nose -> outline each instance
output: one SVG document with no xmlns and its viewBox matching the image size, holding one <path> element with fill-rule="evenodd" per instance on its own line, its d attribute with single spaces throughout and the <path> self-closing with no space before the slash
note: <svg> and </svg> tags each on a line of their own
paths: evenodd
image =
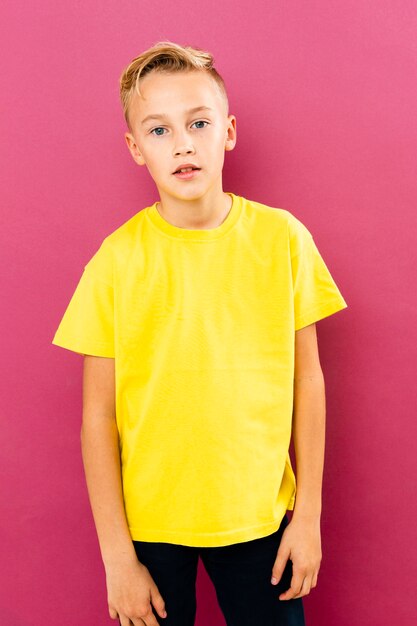
<svg viewBox="0 0 417 626">
<path fill-rule="evenodd" d="M 185 143 L 183 146 L 179 147 L 174 151 L 174 155 L 177 156 L 183 154 L 191 154 L 195 152 L 195 151 L 194 147 L 190 144 L 185 145 Z"/>
<path fill-rule="evenodd" d="M 174 157 L 182 154 L 191 154 L 195 152 L 195 149 L 188 134 L 179 133 L 176 138 L 174 150 Z"/>
</svg>

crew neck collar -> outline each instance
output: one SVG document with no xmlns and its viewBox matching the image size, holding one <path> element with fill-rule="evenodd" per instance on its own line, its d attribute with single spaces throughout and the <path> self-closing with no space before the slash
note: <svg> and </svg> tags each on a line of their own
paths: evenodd
<svg viewBox="0 0 417 626">
<path fill-rule="evenodd" d="M 216 239 L 223 236 L 232 229 L 238 220 L 242 210 L 242 198 L 230 192 L 224 192 L 232 198 L 232 205 L 224 221 L 219 226 L 209 229 L 188 229 L 176 226 L 167 221 L 157 210 L 157 201 L 146 210 L 146 214 L 149 219 L 156 228 L 167 235 L 175 238 L 198 241 L 207 241 Z"/>
</svg>

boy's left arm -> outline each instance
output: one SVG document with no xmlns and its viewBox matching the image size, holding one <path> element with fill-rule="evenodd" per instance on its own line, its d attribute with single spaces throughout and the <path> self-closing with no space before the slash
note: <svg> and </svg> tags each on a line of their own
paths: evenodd
<svg viewBox="0 0 417 626">
<path fill-rule="evenodd" d="M 288 559 L 292 559 L 293 573 L 290 588 L 279 596 L 279 600 L 289 600 L 307 595 L 316 585 L 322 556 L 320 526 L 322 481 L 324 461 L 325 435 L 325 387 L 323 373 L 320 366 L 315 323 L 295 332 L 294 399 L 293 424 L 292 430 L 296 459 L 296 496 L 292 519 L 284 530 L 271 575 L 279 582 Z"/>
</svg>

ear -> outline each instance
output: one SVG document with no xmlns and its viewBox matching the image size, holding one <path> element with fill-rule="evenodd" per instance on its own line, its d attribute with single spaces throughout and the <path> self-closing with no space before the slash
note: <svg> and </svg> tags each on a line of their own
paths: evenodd
<svg viewBox="0 0 417 626">
<path fill-rule="evenodd" d="M 229 115 L 228 120 L 227 131 L 225 143 L 225 150 L 233 150 L 236 144 L 236 117 L 233 115 Z"/>
<path fill-rule="evenodd" d="M 135 162 L 139 165 L 144 165 L 145 161 L 133 135 L 127 131 L 124 136 L 127 146 Z"/>
</svg>

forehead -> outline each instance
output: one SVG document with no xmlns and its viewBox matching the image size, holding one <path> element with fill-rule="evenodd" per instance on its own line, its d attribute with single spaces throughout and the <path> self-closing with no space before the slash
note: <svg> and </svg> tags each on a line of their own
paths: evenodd
<svg viewBox="0 0 417 626">
<path fill-rule="evenodd" d="M 190 109 L 201 106 L 211 107 L 216 112 L 221 112 L 224 107 L 223 100 L 219 88 L 213 79 L 203 72 L 195 71 L 173 73 L 151 72 L 142 79 L 139 85 L 141 96 L 134 92 L 130 108 L 131 118 L 135 125 L 140 124 L 143 119 L 150 115 L 164 115 L 168 117 L 182 114 Z"/>
</svg>

